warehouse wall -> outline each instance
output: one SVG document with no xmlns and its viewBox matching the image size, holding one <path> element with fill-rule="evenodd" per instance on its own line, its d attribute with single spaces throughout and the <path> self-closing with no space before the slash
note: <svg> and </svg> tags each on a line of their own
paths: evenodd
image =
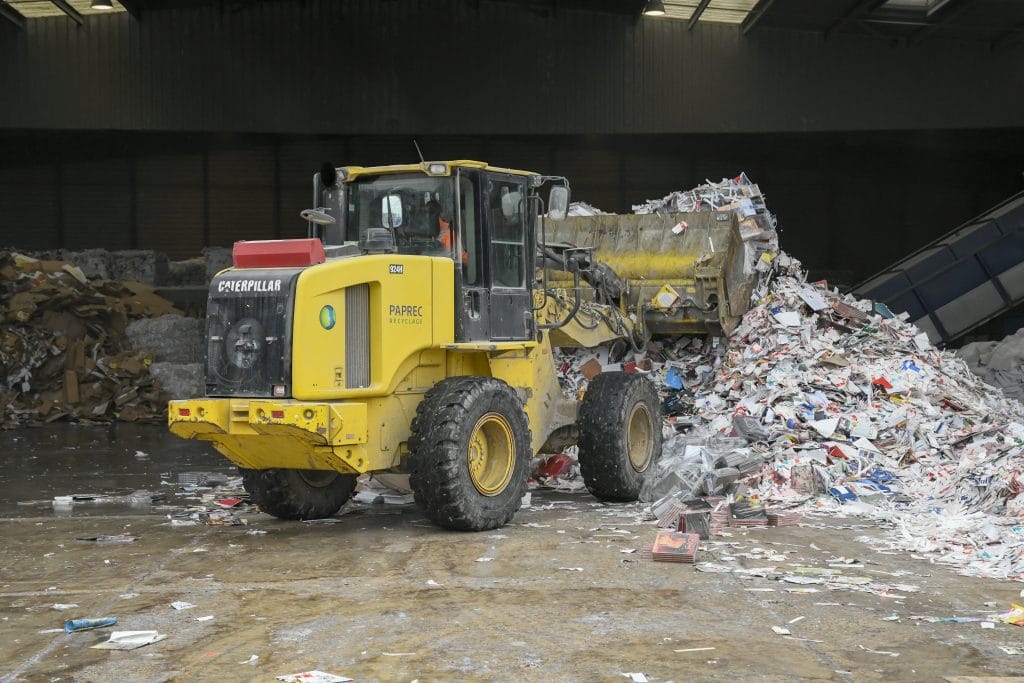
<svg viewBox="0 0 1024 683">
<path fill-rule="evenodd" d="M 991 131 L 643 136 L 425 136 L 420 141 L 428 158 L 479 158 L 501 165 L 569 176 L 574 197 L 609 211 L 628 212 L 632 204 L 745 170 L 766 191 L 770 208 L 779 215 L 783 246 L 815 271 L 852 284 L 1022 188 L 1024 129 Z M 301 235 L 305 229 L 298 212 L 310 205 L 312 174 L 326 158 L 341 164 L 395 163 L 416 159 L 409 136 L 303 136 L 85 132 L 0 134 L 0 244 L 29 249 L 64 247 L 153 248 L 179 258 L 195 255 L 206 245 L 230 245 L 233 241 Z"/>
<path fill-rule="evenodd" d="M 0 21 L 0 128 L 234 131 L 312 134 L 609 134 L 924 129 L 1018 126 L 1024 124 L 1024 62 L 1019 51 L 992 52 L 986 44 L 927 40 L 913 47 L 896 46 L 865 35 L 838 35 L 825 42 L 818 34 L 762 29 L 742 37 L 735 26 L 703 23 L 690 32 L 682 22 L 560 9 L 549 15 L 523 4 L 482 0 L 284 0 L 246 4 L 226 2 L 188 9 L 148 11 L 140 23 L 125 13 L 88 16 L 84 28 L 62 17 L 32 20 L 22 32 Z"/>
</svg>

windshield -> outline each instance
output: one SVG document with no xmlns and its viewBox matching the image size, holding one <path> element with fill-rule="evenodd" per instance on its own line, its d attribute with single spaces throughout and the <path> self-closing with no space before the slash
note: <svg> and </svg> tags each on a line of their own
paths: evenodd
<svg viewBox="0 0 1024 683">
<path fill-rule="evenodd" d="M 367 228 L 391 228 L 394 232 L 398 253 L 451 256 L 454 231 L 453 207 L 454 177 L 432 177 L 417 173 L 361 177 L 347 184 L 347 208 L 344 221 L 347 240 L 356 241 Z"/>
</svg>

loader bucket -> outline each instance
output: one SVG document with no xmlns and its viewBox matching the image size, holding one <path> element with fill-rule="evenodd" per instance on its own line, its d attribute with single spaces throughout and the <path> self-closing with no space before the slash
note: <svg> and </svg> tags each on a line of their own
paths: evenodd
<svg viewBox="0 0 1024 683">
<path fill-rule="evenodd" d="M 759 254 L 754 244 L 745 245 L 741 239 L 736 216 L 733 212 L 688 213 L 572 217 L 560 222 L 544 221 L 542 237 L 546 243 L 569 243 L 579 247 L 595 247 L 593 258 L 610 266 L 629 286 L 623 303 L 627 313 L 636 313 L 648 333 L 658 335 L 695 334 L 728 335 L 748 308 L 756 274 L 753 267 Z M 547 270 L 549 286 L 570 289 L 572 278 L 567 272 Z M 594 295 L 591 289 L 585 297 Z"/>
</svg>

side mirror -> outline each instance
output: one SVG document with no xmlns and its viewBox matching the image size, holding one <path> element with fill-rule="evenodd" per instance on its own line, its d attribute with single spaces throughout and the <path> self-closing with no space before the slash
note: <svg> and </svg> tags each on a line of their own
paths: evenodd
<svg viewBox="0 0 1024 683">
<path fill-rule="evenodd" d="M 389 194 L 382 198 L 381 221 L 383 227 L 391 229 L 397 228 L 401 226 L 403 220 L 401 199 L 399 195 Z"/>
<path fill-rule="evenodd" d="M 569 201 L 569 188 L 563 185 L 558 185 L 551 188 L 549 196 L 547 217 L 552 220 L 557 221 L 561 221 L 565 219 L 568 213 Z"/>
</svg>

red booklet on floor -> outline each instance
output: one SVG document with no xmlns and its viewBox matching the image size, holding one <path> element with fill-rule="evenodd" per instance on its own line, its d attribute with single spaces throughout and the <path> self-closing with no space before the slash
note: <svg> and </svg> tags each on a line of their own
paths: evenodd
<svg viewBox="0 0 1024 683">
<path fill-rule="evenodd" d="M 663 561 L 694 562 L 699 544 L 699 534 L 674 531 L 660 530 L 657 534 L 651 550 L 653 559 Z"/>
</svg>

